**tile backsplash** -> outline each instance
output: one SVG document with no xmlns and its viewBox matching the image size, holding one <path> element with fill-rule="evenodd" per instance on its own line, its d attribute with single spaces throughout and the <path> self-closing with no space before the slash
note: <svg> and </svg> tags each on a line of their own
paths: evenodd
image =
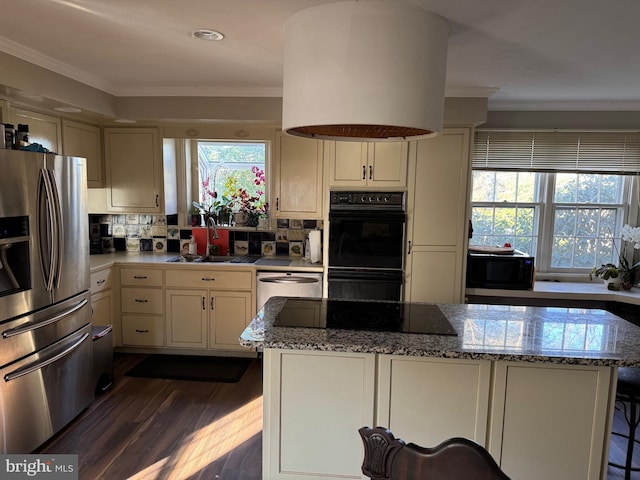
<svg viewBox="0 0 640 480">
<path fill-rule="evenodd" d="M 198 245 L 198 253 L 203 254 L 206 247 L 206 229 L 202 227 L 179 227 L 177 215 L 124 214 L 100 215 L 91 214 L 89 218 L 89 227 L 91 247 L 91 254 L 109 253 L 117 251 L 140 251 L 162 253 L 184 253 L 185 245 L 193 235 Z M 218 227 L 219 239 L 212 243 L 219 245 L 221 255 L 229 253 L 233 255 L 246 254 L 280 255 L 285 256 L 302 256 L 304 252 L 304 241 L 308 231 L 323 228 L 322 220 L 278 219 L 272 219 L 271 229 Z"/>
</svg>

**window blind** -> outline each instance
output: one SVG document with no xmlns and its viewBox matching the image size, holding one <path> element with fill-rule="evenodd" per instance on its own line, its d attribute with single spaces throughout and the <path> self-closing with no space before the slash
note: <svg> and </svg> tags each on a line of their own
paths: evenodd
<svg viewBox="0 0 640 480">
<path fill-rule="evenodd" d="M 479 170 L 518 170 L 601 173 L 640 174 L 640 133 L 636 131 L 618 132 L 592 131 L 543 131 L 491 130 L 476 130 L 473 151 L 472 168 Z"/>
</svg>

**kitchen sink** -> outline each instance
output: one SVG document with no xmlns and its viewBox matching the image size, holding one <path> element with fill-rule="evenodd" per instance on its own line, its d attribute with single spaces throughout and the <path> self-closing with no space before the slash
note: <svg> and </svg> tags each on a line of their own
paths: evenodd
<svg viewBox="0 0 640 480">
<path fill-rule="evenodd" d="M 237 256 L 219 256 L 213 255 L 205 256 L 185 254 L 168 259 L 167 262 L 182 263 L 253 263 L 263 257 L 260 255 L 253 255 L 253 254 Z"/>
<path fill-rule="evenodd" d="M 227 256 L 217 256 L 212 255 L 204 257 L 203 257 L 197 262 L 204 263 L 220 263 L 231 262 L 232 258 L 233 257 Z"/>
</svg>

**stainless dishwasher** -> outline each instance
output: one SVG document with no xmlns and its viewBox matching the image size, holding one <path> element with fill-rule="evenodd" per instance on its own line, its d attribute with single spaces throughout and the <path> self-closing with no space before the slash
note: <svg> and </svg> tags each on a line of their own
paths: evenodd
<svg viewBox="0 0 640 480">
<path fill-rule="evenodd" d="M 259 271 L 257 274 L 257 309 L 259 310 L 269 298 L 274 296 L 293 297 L 303 297 L 322 298 L 322 273 L 294 272 L 267 272 Z"/>
</svg>

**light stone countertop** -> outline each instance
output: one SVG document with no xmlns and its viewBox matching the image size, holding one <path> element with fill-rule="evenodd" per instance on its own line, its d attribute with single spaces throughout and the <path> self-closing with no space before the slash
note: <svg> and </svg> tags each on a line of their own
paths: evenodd
<svg viewBox="0 0 640 480">
<path fill-rule="evenodd" d="M 102 269 L 110 267 L 114 265 L 157 265 L 172 266 L 176 268 L 197 268 L 201 269 L 208 268 L 228 268 L 251 267 L 258 271 L 295 271 L 322 272 L 323 268 L 321 264 L 313 264 L 306 262 L 302 257 L 287 257 L 281 256 L 268 258 L 286 259 L 290 260 L 290 264 L 286 266 L 282 266 L 262 265 L 254 263 L 226 263 L 222 262 L 208 263 L 192 263 L 169 262 L 167 261 L 178 256 L 178 253 L 167 253 L 159 254 L 151 252 L 118 252 L 110 254 L 90 255 L 90 272 L 94 273 Z"/>
<path fill-rule="evenodd" d="M 268 301 L 241 335 L 240 342 L 244 347 L 387 354 L 450 358 L 606 366 L 640 366 L 640 328 L 604 310 L 571 308 L 468 304 L 437 304 L 457 332 L 458 336 L 435 335 L 315 328 L 274 327 L 273 322 L 287 299 L 283 297 L 274 297 Z"/>
</svg>

